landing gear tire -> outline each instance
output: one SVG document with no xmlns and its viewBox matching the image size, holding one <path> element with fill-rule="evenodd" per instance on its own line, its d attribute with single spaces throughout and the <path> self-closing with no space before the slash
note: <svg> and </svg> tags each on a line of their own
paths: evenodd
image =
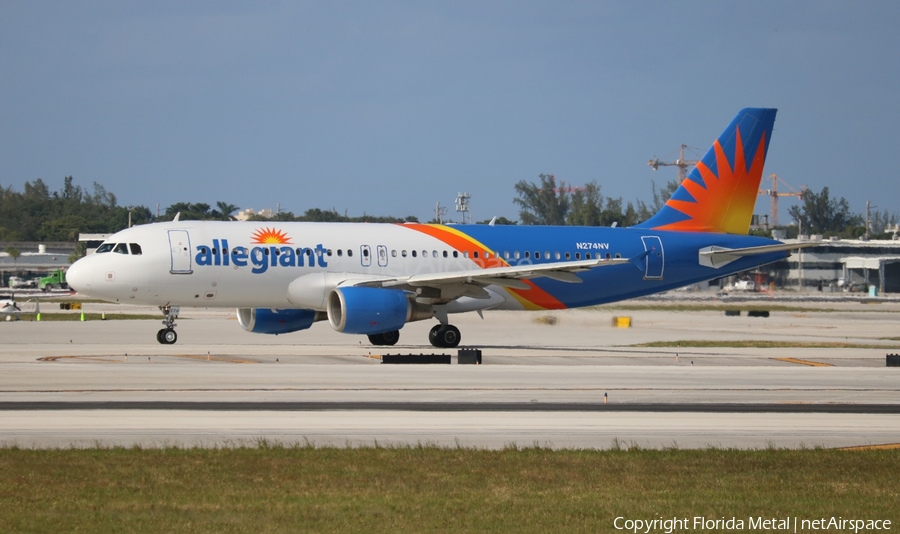
<svg viewBox="0 0 900 534">
<path fill-rule="evenodd" d="M 393 346 L 399 341 L 399 331 L 396 330 L 383 333 L 368 335 L 367 337 L 372 345 L 381 346 L 387 345 L 388 346 Z"/>
<path fill-rule="evenodd" d="M 429 340 L 434 347 L 441 348 L 454 348 L 458 346 L 461 340 L 461 335 L 459 329 L 452 325 L 441 325 L 439 324 L 432 328 L 429 334 Z"/>
<path fill-rule="evenodd" d="M 177 334 L 174 329 L 170 328 L 162 329 L 157 333 L 157 340 L 162 344 L 172 344 L 176 343 L 177 339 Z"/>
<path fill-rule="evenodd" d="M 179 308 L 168 304 L 159 307 L 165 316 L 164 320 L 162 322 L 165 328 L 158 331 L 157 336 L 158 342 L 162 344 L 174 344 L 177 340 L 177 335 L 174 328 L 176 326 L 175 321 L 179 312 Z"/>
</svg>

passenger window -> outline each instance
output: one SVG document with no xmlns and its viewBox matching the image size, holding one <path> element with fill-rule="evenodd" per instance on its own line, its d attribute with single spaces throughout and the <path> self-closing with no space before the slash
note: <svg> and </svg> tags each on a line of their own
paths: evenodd
<svg viewBox="0 0 900 534">
<path fill-rule="evenodd" d="M 129 253 L 128 250 L 127 244 L 123 243 L 120 243 L 115 245 L 113 252 L 127 255 Z"/>
<path fill-rule="evenodd" d="M 585 255 L 585 259 L 590 259 L 592 258 L 591 253 L 586 253 Z"/>
<path fill-rule="evenodd" d="M 510 254 L 509 251 L 505 251 L 504 250 L 503 255 L 505 259 L 509 259 L 510 258 Z"/>
<path fill-rule="evenodd" d="M 621 258 L 621 253 L 616 253 L 615 256 L 617 259 L 620 258 Z"/>
<path fill-rule="evenodd" d="M 438 257 L 438 253 L 435 249 L 433 252 L 432 250 L 432 256 L 433 258 L 437 258 Z"/>
<path fill-rule="evenodd" d="M 407 252 L 406 250 L 402 250 L 401 252 L 401 256 L 405 258 L 406 256 L 407 258 Z"/>
<path fill-rule="evenodd" d="M 352 257 L 353 255 L 353 251 L 350 249 L 347 250 L 347 255 L 348 257 Z"/>
<path fill-rule="evenodd" d="M 571 255 L 570 252 L 566 252 L 565 255 L 565 259 L 567 260 L 571 259 Z"/>
<path fill-rule="evenodd" d="M 463 251 L 463 257 L 465 258 L 469 258 L 469 251 Z"/>
<path fill-rule="evenodd" d="M 540 252 L 535 250 L 534 257 L 535 260 L 540 259 Z"/>
<path fill-rule="evenodd" d="M 412 257 L 417 257 L 417 252 L 416 250 L 412 250 L 411 253 Z"/>
<path fill-rule="evenodd" d="M 427 258 L 428 256 L 428 252 L 425 250 L 422 251 L 422 256 L 423 258 Z"/>
<path fill-rule="evenodd" d="M 367 249 L 363 249 L 363 256 L 367 258 L 368 256 L 369 258 L 369 250 Z"/>
<path fill-rule="evenodd" d="M 443 257 L 446 258 L 448 257 L 448 253 L 445 249 L 443 252 Z"/>
<path fill-rule="evenodd" d="M 99 246 L 95 252 L 96 253 L 104 253 L 109 252 L 113 249 L 114 245 L 115 244 L 108 243 L 104 243 Z"/>
<path fill-rule="evenodd" d="M 561 256 L 560 252 L 555 252 L 555 259 L 559 260 L 560 258 L 561 260 Z"/>
<path fill-rule="evenodd" d="M 551 258 L 551 255 L 549 251 L 545 251 L 544 255 L 545 259 L 549 259 L 548 260 Z"/>
<path fill-rule="evenodd" d="M 142 250 L 139 244 L 133 243 L 131 243 L 130 246 L 131 254 L 134 255 L 140 255 L 142 254 Z"/>
<path fill-rule="evenodd" d="M 394 249 L 392 249 L 391 254 L 392 257 L 396 257 L 397 255 L 397 251 Z"/>
<path fill-rule="evenodd" d="M 520 253 L 519 251 L 515 251 L 514 254 L 515 259 L 517 259 L 517 261 L 520 257 Z"/>
<path fill-rule="evenodd" d="M 343 253 L 342 249 L 338 249 L 337 251 L 337 255 L 338 257 L 342 257 Z"/>
<path fill-rule="evenodd" d="M 576 253 L 575 256 L 576 260 L 577 260 L 581 259 L 581 255 L 580 253 Z"/>
<path fill-rule="evenodd" d="M 473 257 L 476 259 L 479 258 L 479 253 L 478 251 L 474 251 L 473 253 Z"/>
<path fill-rule="evenodd" d="M 530 257 L 530 253 L 529 251 L 525 251 L 524 253 L 524 257 L 527 259 L 531 258 Z"/>
<path fill-rule="evenodd" d="M 611 259 L 611 255 L 610 253 L 606 253 L 605 256 L 606 260 Z"/>
<path fill-rule="evenodd" d="M 458 251 L 454 250 L 453 252 L 453 256 L 454 258 L 458 258 L 459 254 L 458 255 Z"/>
</svg>

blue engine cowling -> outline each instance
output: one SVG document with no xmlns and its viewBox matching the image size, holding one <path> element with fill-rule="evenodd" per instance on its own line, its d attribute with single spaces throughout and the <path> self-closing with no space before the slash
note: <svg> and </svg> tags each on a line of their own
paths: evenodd
<svg viewBox="0 0 900 534">
<path fill-rule="evenodd" d="M 433 310 L 431 306 L 414 303 L 403 290 L 361 287 L 340 287 L 333 290 L 329 295 L 327 303 L 327 311 L 329 322 L 336 331 L 351 334 L 376 334 L 399 330 L 406 322 L 424 319 L 433 317 Z"/>
<path fill-rule="evenodd" d="M 310 328 L 315 321 L 324 319 L 321 314 L 313 310 L 301 309 L 238 308 L 237 313 L 238 322 L 244 330 L 255 333 L 270 334 L 278 334 L 294 332 Z"/>
</svg>

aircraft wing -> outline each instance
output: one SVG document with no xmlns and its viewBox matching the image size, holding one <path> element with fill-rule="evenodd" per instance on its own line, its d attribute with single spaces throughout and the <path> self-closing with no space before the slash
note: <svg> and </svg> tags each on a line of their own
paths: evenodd
<svg viewBox="0 0 900 534">
<path fill-rule="evenodd" d="M 644 253 L 635 258 L 598 259 L 515 266 L 507 266 L 459 271 L 419 274 L 402 277 L 366 282 L 359 284 L 382 287 L 408 286 L 413 288 L 422 287 L 438 287 L 460 284 L 472 284 L 481 286 L 496 285 L 518 289 L 530 289 L 530 286 L 520 280 L 543 277 L 570 283 L 581 283 L 582 279 L 573 273 L 586 271 L 593 268 L 632 263 L 643 269 L 639 261 L 648 254 Z"/>
</svg>

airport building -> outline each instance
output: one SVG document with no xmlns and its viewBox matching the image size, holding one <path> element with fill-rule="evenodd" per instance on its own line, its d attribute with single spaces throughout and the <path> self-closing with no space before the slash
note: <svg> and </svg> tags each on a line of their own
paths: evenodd
<svg viewBox="0 0 900 534">
<path fill-rule="evenodd" d="M 783 241 L 804 243 L 817 242 L 815 246 L 795 251 L 785 260 L 763 268 L 770 271 L 777 287 L 800 287 L 806 290 L 871 292 L 873 287 L 876 293 L 900 293 L 900 240 L 860 240 L 824 239 L 820 236 L 803 237 L 799 239 Z"/>
</svg>

